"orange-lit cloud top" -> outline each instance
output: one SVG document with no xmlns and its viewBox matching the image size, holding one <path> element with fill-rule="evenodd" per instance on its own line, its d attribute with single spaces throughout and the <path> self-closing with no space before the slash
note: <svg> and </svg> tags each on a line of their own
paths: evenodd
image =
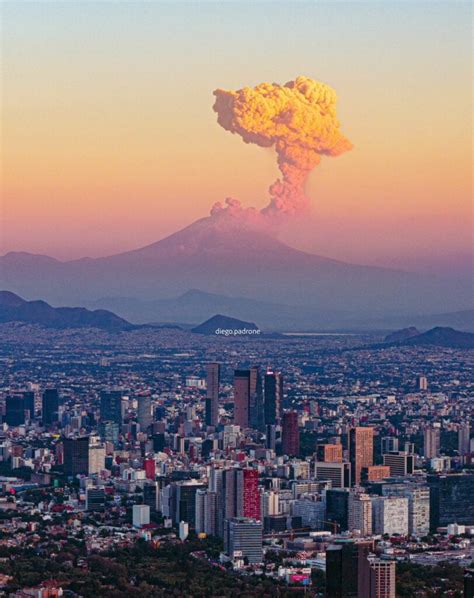
<svg viewBox="0 0 474 598">
<path fill-rule="evenodd" d="M 213 107 L 218 116 L 218 123 L 228 131 L 239 134 L 246 143 L 254 143 L 263 147 L 275 147 L 282 178 L 275 181 L 269 188 L 271 199 L 269 205 L 261 211 L 268 216 L 294 215 L 303 211 L 309 207 L 309 200 L 305 193 L 305 182 L 310 172 L 319 164 L 322 155 L 338 156 L 352 148 L 352 144 L 341 132 L 336 113 L 337 95 L 329 85 L 301 76 L 283 85 L 263 83 L 253 88 L 246 87 L 237 91 L 215 90 L 216 101 Z M 219 203 L 214 206 L 212 214 L 217 214 L 221 211 L 235 208 L 236 199 L 231 201 L 226 209 Z"/>
</svg>

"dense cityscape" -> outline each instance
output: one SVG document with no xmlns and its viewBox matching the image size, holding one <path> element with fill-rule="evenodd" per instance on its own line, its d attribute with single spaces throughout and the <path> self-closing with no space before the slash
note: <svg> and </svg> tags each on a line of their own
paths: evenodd
<svg viewBox="0 0 474 598">
<path fill-rule="evenodd" d="M 198 335 L 173 326 L 111 333 L 96 329 L 56 330 L 18 323 L 0 325 L 2 432 L 0 442 L 0 589 L 7 596 L 203 596 L 302 595 L 335 597 L 390 598 L 397 596 L 472 596 L 474 579 L 474 481 L 472 424 L 474 383 L 473 351 L 429 346 L 382 346 L 383 334 L 266 335 L 246 339 Z"/>
</svg>

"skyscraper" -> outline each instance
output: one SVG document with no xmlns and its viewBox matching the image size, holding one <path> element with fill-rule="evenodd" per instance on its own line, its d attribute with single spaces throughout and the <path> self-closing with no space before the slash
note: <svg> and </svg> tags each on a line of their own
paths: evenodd
<svg viewBox="0 0 474 598">
<path fill-rule="evenodd" d="M 408 523 L 409 533 L 418 536 L 423 536 L 428 534 L 430 530 L 430 493 L 428 487 L 417 483 L 410 483 L 388 483 L 382 486 L 381 490 L 384 496 L 400 496 L 408 498 Z"/>
<path fill-rule="evenodd" d="M 92 442 L 89 436 L 74 438 L 63 438 L 64 462 L 64 470 L 65 474 L 70 476 L 81 475 L 90 475 L 99 473 L 104 468 L 105 460 L 105 449 L 102 445 Z"/>
<path fill-rule="evenodd" d="M 174 484 L 175 491 L 174 495 L 175 499 L 175 506 L 174 510 L 175 518 L 175 523 L 179 524 L 182 520 L 194 527 L 196 520 L 196 495 L 197 491 L 205 488 L 204 484 L 199 483 L 194 480 L 190 481 L 186 480 Z"/>
<path fill-rule="evenodd" d="M 154 459 L 152 458 L 148 458 L 143 460 L 143 465 L 145 472 L 146 478 L 150 480 L 155 480 L 156 476 L 156 464 Z"/>
<path fill-rule="evenodd" d="M 363 596 L 369 598 L 396 598 L 396 561 L 378 558 L 371 554 L 364 560 L 362 569 L 363 583 L 366 582 Z"/>
<path fill-rule="evenodd" d="M 140 430 L 145 433 L 150 427 L 152 422 L 151 405 L 151 397 L 148 395 L 144 395 L 137 398 L 138 403 L 137 416 L 137 420 L 140 426 Z"/>
<path fill-rule="evenodd" d="M 154 512 L 161 511 L 161 489 L 162 481 L 148 480 L 143 487 L 143 502 L 149 506 L 151 511 Z"/>
<path fill-rule="evenodd" d="M 226 504 L 225 501 L 225 472 L 229 470 L 213 467 L 210 472 L 208 490 L 216 494 L 216 535 L 222 538 L 224 535 L 224 524 Z"/>
<path fill-rule="evenodd" d="M 24 391 L 23 393 L 24 403 L 24 407 L 29 413 L 29 420 L 33 420 L 35 416 L 35 395 L 34 391 Z"/>
<path fill-rule="evenodd" d="M 418 385 L 418 389 L 422 391 L 426 391 L 428 388 L 428 381 L 426 377 L 424 376 L 419 376 L 417 381 Z"/>
<path fill-rule="evenodd" d="M 122 424 L 122 392 L 117 390 L 110 391 L 102 391 L 100 397 L 100 415 L 102 421 L 112 421 L 120 425 Z"/>
<path fill-rule="evenodd" d="M 250 414 L 249 412 L 250 425 L 252 428 L 262 430 L 264 426 L 264 415 L 263 394 L 262 381 L 259 368 L 255 366 L 250 369 Z"/>
<path fill-rule="evenodd" d="M 326 492 L 326 518 L 327 522 L 334 522 L 337 526 L 334 531 L 344 531 L 348 530 L 349 498 L 350 493 L 348 489 L 342 489 L 328 489 Z"/>
<path fill-rule="evenodd" d="M 89 437 L 87 436 L 77 438 L 67 438 L 63 439 L 64 455 L 64 471 L 67 475 L 74 476 L 78 474 L 88 475 L 89 471 Z"/>
<path fill-rule="evenodd" d="M 372 504 L 370 496 L 366 493 L 354 492 L 350 492 L 348 500 L 348 530 L 353 531 L 358 530 L 362 536 L 368 536 L 372 534 Z"/>
<path fill-rule="evenodd" d="M 132 514 L 132 519 L 133 527 L 140 528 L 150 523 L 150 507 L 147 505 L 141 504 L 133 505 Z"/>
<path fill-rule="evenodd" d="M 463 457 L 470 454 L 470 427 L 469 423 L 465 423 L 460 426 L 458 433 L 458 449 L 459 455 Z"/>
<path fill-rule="evenodd" d="M 446 526 L 451 523 L 456 522 L 462 525 L 474 525 L 474 503 L 473 499 L 474 493 L 474 473 L 452 473 L 454 474 L 429 475 L 427 479 L 430 490 L 430 525 L 431 531 L 435 531 L 438 526 Z"/>
<path fill-rule="evenodd" d="M 258 487 L 258 472 L 256 469 L 246 468 L 244 469 L 238 468 L 223 470 L 222 490 L 223 496 L 223 514 L 224 518 L 238 517 L 242 516 L 260 519 L 260 495 Z"/>
<path fill-rule="evenodd" d="M 363 467 L 368 467 L 373 465 L 373 428 L 367 427 L 354 427 L 349 432 L 349 451 L 351 466 L 351 479 L 353 485 L 359 485 L 361 481 L 361 471 Z"/>
<path fill-rule="evenodd" d="M 440 454 L 440 428 L 438 427 L 431 426 L 424 429 L 424 457 L 427 459 L 437 458 Z"/>
<path fill-rule="evenodd" d="M 231 559 L 238 558 L 246 559 L 249 564 L 260 564 L 263 560 L 263 552 L 262 548 L 263 542 L 263 527 L 261 522 L 253 519 L 242 517 L 227 519 L 225 523 L 224 544 L 224 549 Z"/>
<path fill-rule="evenodd" d="M 381 497 L 372 497 L 373 517 L 373 529 L 375 534 L 395 534 L 408 535 L 409 531 L 408 510 L 408 498 L 400 496 L 385 496 Z"/>
<path fill-rule="evenodd" d="M 43 424 L 48 425 L 58 421 L 59 411 L 59 395 L 57 389 L 46 389 L 43 394 L 42 401 L 42 418 Z"/>
<path fill-rule="evenodd" d="M 11 395 L 6 397 L 6 404 L 5 421 L 9 426 L 14 427 L 22 425 L 25 423 L 25 408 L 24 397 L 20 395 Z"/>
<path fill-rule="evenodd" d="M 243 487 L 238 489 L 243 493 L 243 516 L 254 519 L 259 520 L 261 519 L 260 496 L 258 485 L 258 477 L 259 479 L 258 471 L 255 469 L 245 468 L 242 472 L 238 474 L 241 480 Z"/>
<path fill-rule="evenodd" d="M 211 363 L 206 366 L 206 380 L 207 386 L 205 408 L 205 421 L 207 426 L 215 426 L 218 424 L 219 416 L 219 396 L 220 374 L 220 365 L 217 363 Z"/>
<path fill-rule="evenodd" d="M 234 424 L 239 426 L 244 429 L 249 427 L 250 387 L 250 370 L 235 370 L 234 375 Z"/>
<path fill-rule="evenodd" d="M 267 371 L 264 380 L 264 419 L 266 425 L 279 423 L 280 413 L 283 396 L 283 378 L 280 372 Z"/>
<path fill-rule="evenodd" d="M 346 540 L 338 540 L 326 548 L 326 598 L 367 598 L 371 596 L 364 589 L 367 585 L 367 575 L 364 569 L 364 563 L 373 547 L 373 541 L 356 541 L 350 539 Z"/>
<path fill-rule="evenodd" d="M 288 411 L 283 414 L 282 429 L 282 451 L 284 455 L 293 456 L 298 456 L 300 449 L 300 440 L 298 424 L 298 415 L 296 411 Z"/>
</svg>

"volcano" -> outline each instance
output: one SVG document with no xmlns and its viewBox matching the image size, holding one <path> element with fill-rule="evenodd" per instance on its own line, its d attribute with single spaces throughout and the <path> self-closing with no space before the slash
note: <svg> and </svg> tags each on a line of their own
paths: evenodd
<svg viewBox="0 0 474 598">
<path fill-rule="evenodd" d="M 26 297 L 41 297 L 50 302 L 64 305 L 83 304 L 106 297 L 133 298 L 143 300 L 157 300 L 181 295 L 190 289 L 198 289 L 206 292 L 295 306 L 309 306 L 313 309 L 344 314 L 344 318 L 355 316 L 394 313 L 425 313 L 467 308 L 470 303 L 470 287 L 456 289 L 456 300 L 450 286 L 437 279 L 391 269 L 352 264 L 312 254 L 290 247 L 265 230 L 250 225 L 238 219 L 209 216 L 155 243 L 135 250 L 101 258 L 86 258 L 70 261 L 60 261 L 47 256 L 12 252 L 0 258 L 0 286 Z"/>
</svg>

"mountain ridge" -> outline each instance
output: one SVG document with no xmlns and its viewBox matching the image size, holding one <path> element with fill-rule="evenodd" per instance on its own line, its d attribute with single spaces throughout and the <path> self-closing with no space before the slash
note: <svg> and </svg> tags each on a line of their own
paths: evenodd
<svg viewBox="0 0 474 598">
<path fill-rule="evenodd" d="M 422 333 L 415 334 L 401 340 L 383 343 L 385 344 L 380 346 L 426 346 L 424 345 L 461 349 L 474 349 L 474 333 L 459 331 L 449 327 L 441 327 L 439 326 Z"/>
<path fill-rule="evenodd" d="M 9 291 L 0 291 L 0 323 L 11 322 L 15 321 L 42 325 L 46 327 L 62 329 L 92 327 L 113 331 L 131 330 L 138 328 L 112 312 L 105 310 L 96 310 L 92 311 L 82 307 L 63 307 L 55 308 L 42 300 L 27 301 Z"/>
</svg>

